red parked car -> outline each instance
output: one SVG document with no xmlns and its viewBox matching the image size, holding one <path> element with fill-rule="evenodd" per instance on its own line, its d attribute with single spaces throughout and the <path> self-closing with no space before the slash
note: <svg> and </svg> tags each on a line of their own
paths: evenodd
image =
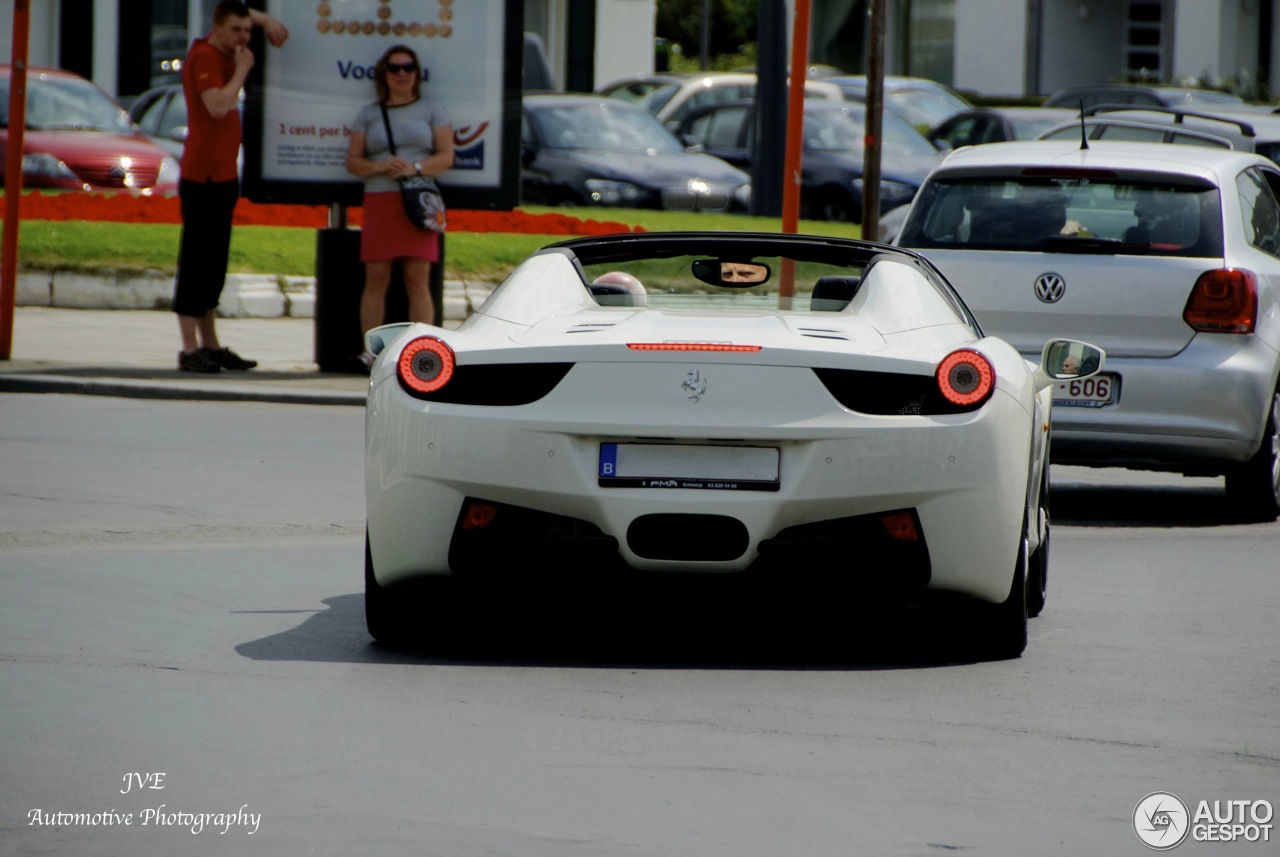
<svg viewBox="0 0 1280 857">
<path fill-rule="evenodd" d="M 32 68 L 27 72 L 26 128 L 23 141 L 23 187 L 71 190 L 122 190 L 145 194 L 176 193 L 179 170 L 177 161 L 135 127 L 124 109 L 100 88 L 77 74 L 59 70 Z M 10 67 L 0 65 L 0 159 L 8 156 Z"/>
</svg>

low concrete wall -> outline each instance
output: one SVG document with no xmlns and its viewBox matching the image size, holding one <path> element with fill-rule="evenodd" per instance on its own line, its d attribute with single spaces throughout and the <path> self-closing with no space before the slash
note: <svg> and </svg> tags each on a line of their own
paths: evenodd
<svg viewBox="0 0 1280 857">
<path fill-rule="evenodd" d="M 108 271 L 92 273 L 64 271 L 29 270 L 18 273 L 16 300 L 17 306 L 89 309 L 152 310 L 169 311 L 172 305 L 173 275 L 157 272 L 126 272 Z M 315 310 L 315 279 L 311 277 L 252 274 L 229 274 L 218 307 L 219 317 L 258 318 L 313 318 Z M 460 321 L 472 313 L 487 297 L 495 284 L 446 281 L 443 312 L 445 320 Z"/>
</svg>

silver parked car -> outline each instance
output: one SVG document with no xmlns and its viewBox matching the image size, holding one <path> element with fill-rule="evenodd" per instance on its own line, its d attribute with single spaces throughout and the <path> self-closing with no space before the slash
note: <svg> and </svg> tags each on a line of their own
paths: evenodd
<svg viewBox="0 0 1280 857">
<path fill-rule="evenodd" d="M 1280 506 L 1280 167 L 1260 155 L 1221 148 L 1098 141 L 1081 150 L 1079 140 L 999 143 L 954 152 L 929 176 L 914 202 L 896 243 L 925 253 L 954 284 L 987 333 L 1010 341 L 1025 355 L 1038 355 L 1047 332 L 1094 342 L 1108 352 L 1107 371 L 1083 383 L 1058 385 L 1053 416 L 1053 459 L 1058 462 L 1225 475 L 1228 495 L 1246 518 L 1274 520 Z"/>
</svg>

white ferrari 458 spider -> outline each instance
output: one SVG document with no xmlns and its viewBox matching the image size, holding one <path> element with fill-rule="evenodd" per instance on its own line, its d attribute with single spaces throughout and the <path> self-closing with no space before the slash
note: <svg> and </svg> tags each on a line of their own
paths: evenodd
<svg viewBox="0 0 1280 857">
<path fill-rule="evenodd" d="M 740 574 L 784 588 L 791 577 L 819 570 L 846 597 L 921 602 L 941 593 L 966 606 L 963 627 L 989 657 L 1016 657 L 1026 648 L 1027 618 L 1043 608 L 1049 543 L 1047 456 L 1052 387 L 1099 371 L 1104 355 L 1088 343 L 1057 339 L 1046 342 L 1038 367 L 1001 339 L 986 337 L 951 286 L 925 258 L 910 251 L 846 239 L 747 233 L 652 233 L 578 239 L 555 244 L 532 255 L 455 331 L 419 324 L 388 325 L 369 332 L 365 343 L 375 355 L 366 417 L 366 615 L 371 635 L 383 640 L 448 615 L 450 607 L 401 597 L 437 582 L 451 593 L 465 583 L 493 593 L 551 567 L 597 578 Z"/>
</svg>

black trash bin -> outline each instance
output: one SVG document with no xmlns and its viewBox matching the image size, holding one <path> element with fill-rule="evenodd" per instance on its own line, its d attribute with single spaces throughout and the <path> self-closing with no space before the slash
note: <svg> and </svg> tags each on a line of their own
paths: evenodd
<svg viewBox="0 0 1280 857">
<path fill-rule="evenodd" d="M 359 310 L 364 281 L 364 264 L 359 260 L 360 231 L 344 228 L 317 229 L 314 325 L 314 359 L 321 372 L 349 372 L 360 371 L 355 358 L 364 350 Z M 384 322 L 391 323 L 408 320 L 408 307 L 401 268 L 398 263 L 394 268 L 387 296 Z M 445 241 L 442 234 L 440 241 L 440 259 L 432 268 L 430 286 L 435 306 L 434 324 L 441 325 L 443 317 L 443 297 Z"/>
</svg>

